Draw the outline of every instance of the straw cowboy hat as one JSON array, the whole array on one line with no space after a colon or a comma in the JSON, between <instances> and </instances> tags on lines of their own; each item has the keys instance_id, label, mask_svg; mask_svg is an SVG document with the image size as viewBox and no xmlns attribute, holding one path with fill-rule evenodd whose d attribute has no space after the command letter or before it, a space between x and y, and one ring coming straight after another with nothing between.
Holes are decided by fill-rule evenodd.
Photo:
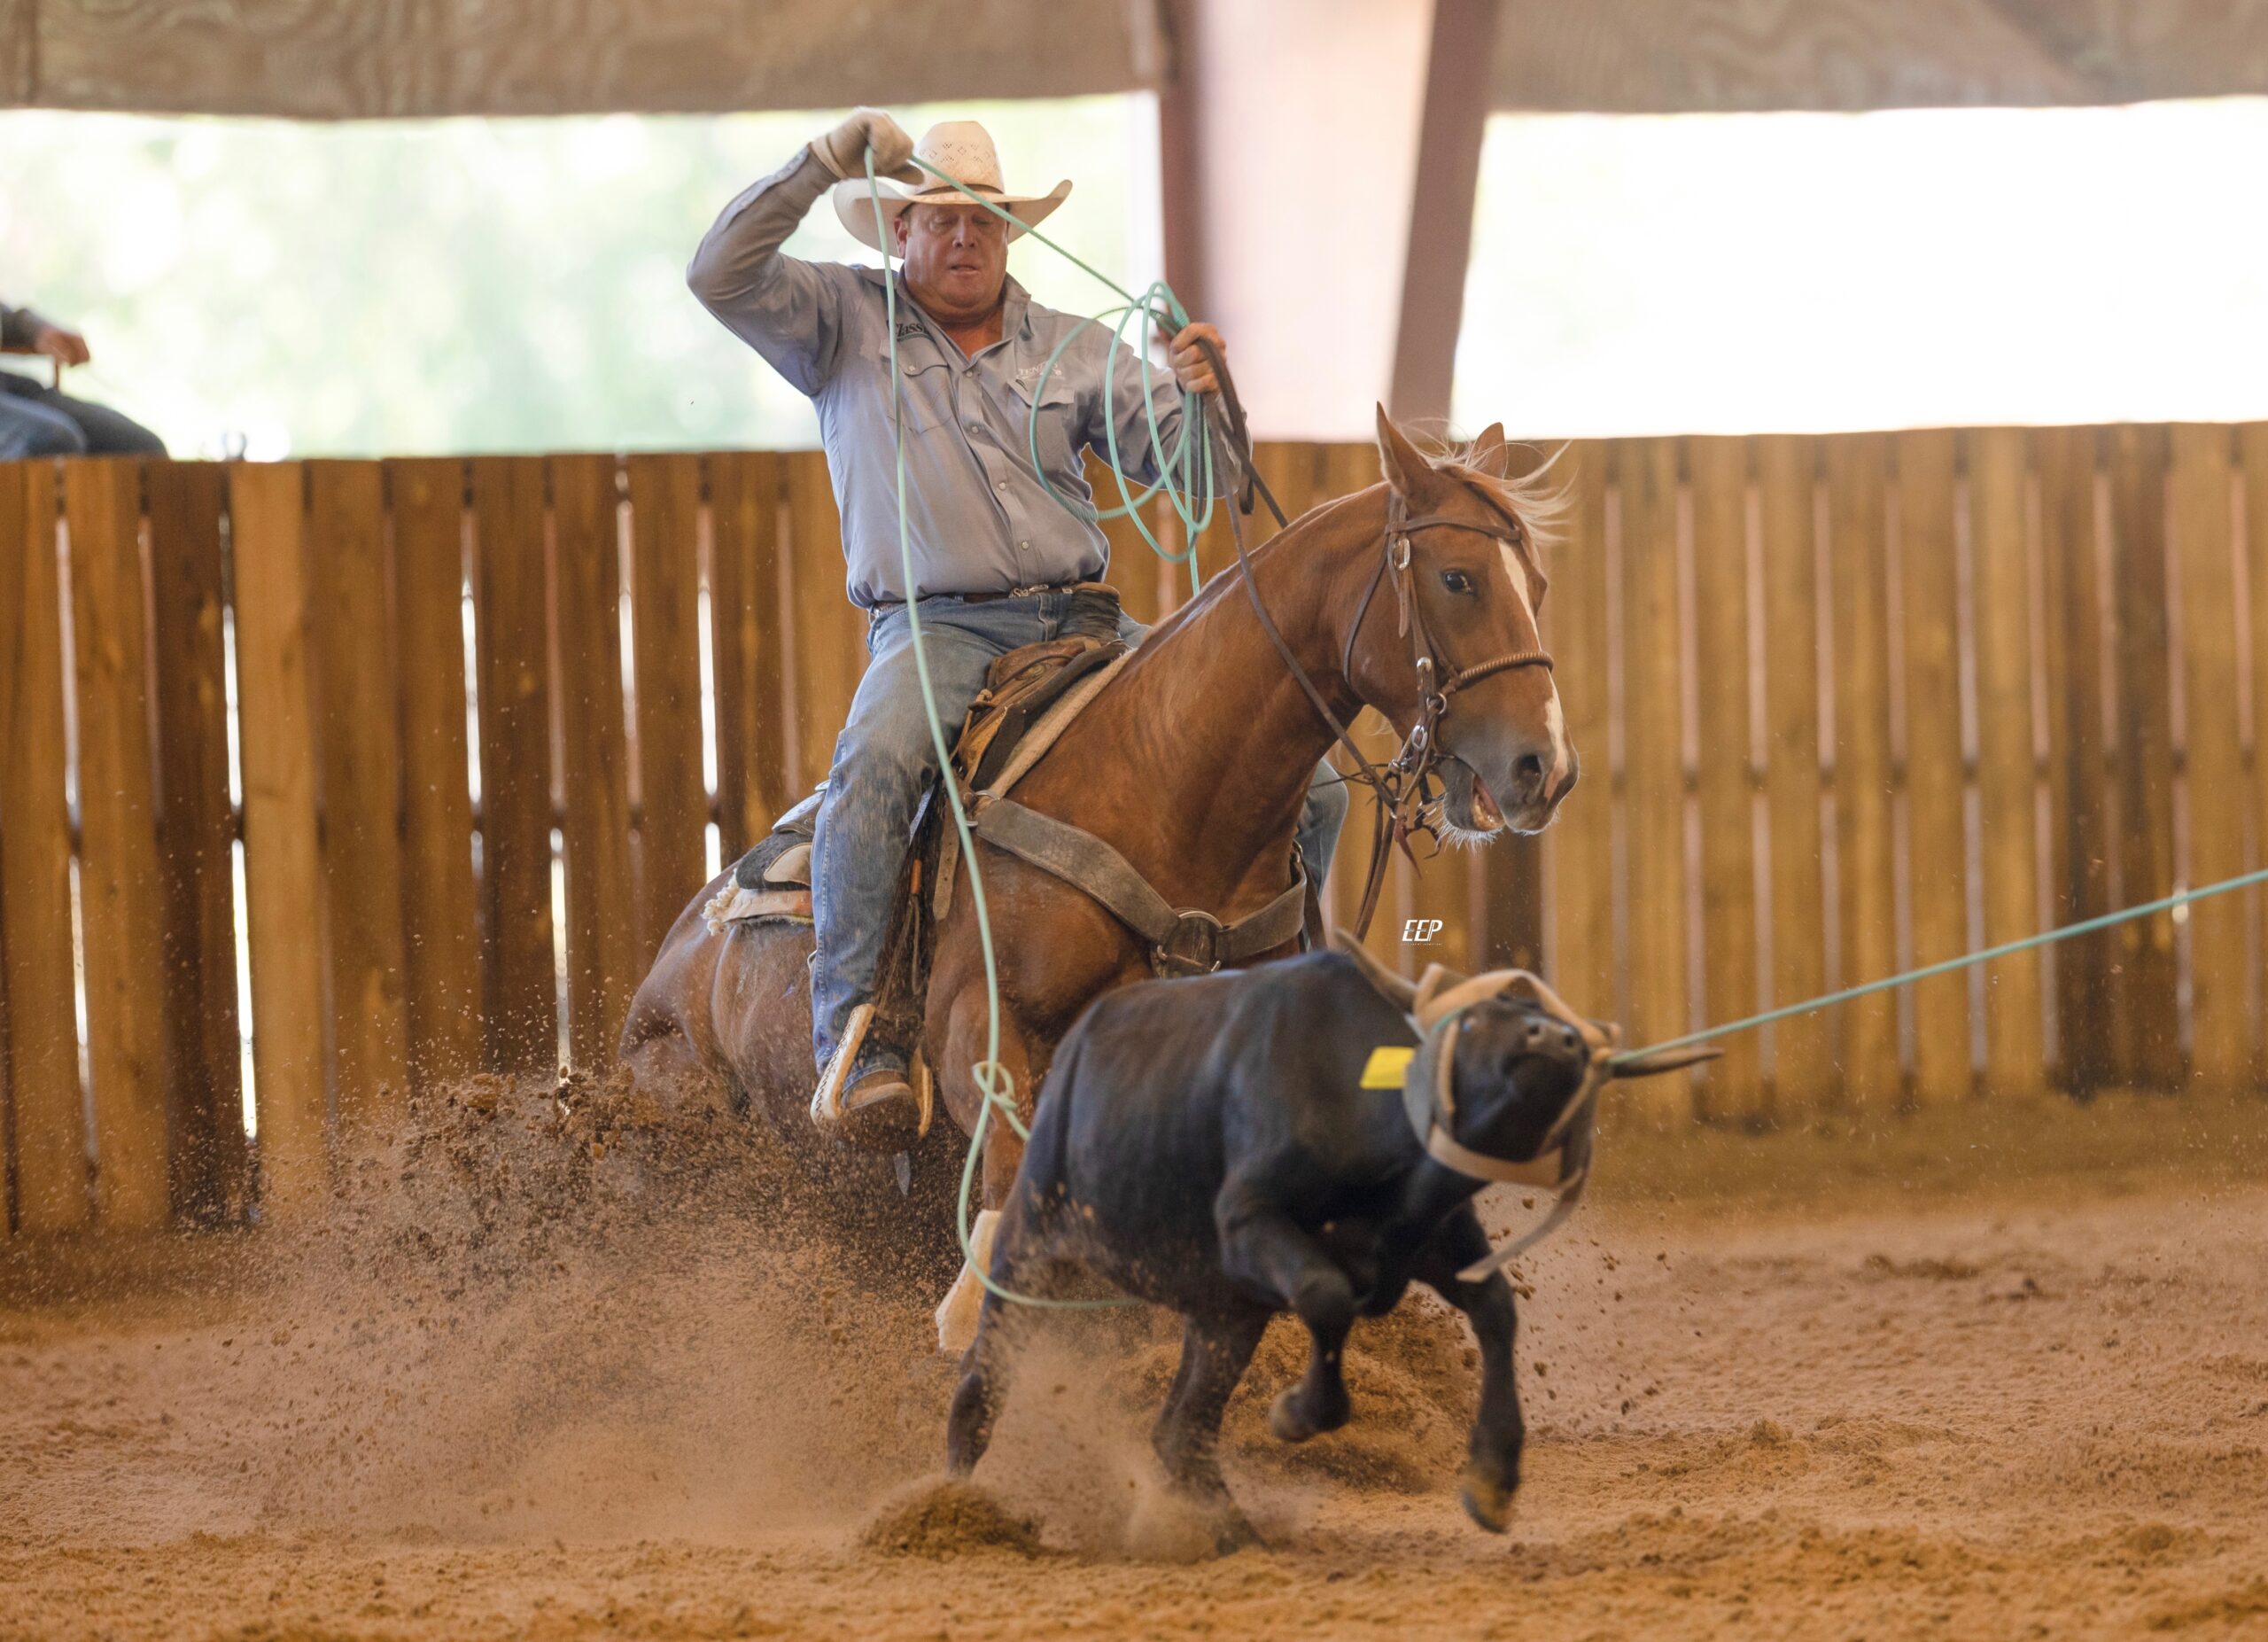
<instances>
[{"instance_id":1,"label":"straw cowboy hat","mask_svg":"<svg viewBox=\"0 0 2268 1642\"><path fill-rule=\"evenodd\" d=\"M1061 181L1046 195L1015 195L1006 192L993 139L983 125L971 120L935 124L923 135L914 151L916 159L956 181L1012 214L1018 223L1009 230L1012 239L1053 212L1071 191L1070 181ZM886 249L882 235L893 235L897 218L913 205L923 203L974 206L967 194L925 171L919 183L909 187L881 177L872 185L879 192L881 223L877 225L875 199L863 175L838 183L831 191L835 206L846 229L860 242L878 251Z\"/></svg>"}]
</instances>

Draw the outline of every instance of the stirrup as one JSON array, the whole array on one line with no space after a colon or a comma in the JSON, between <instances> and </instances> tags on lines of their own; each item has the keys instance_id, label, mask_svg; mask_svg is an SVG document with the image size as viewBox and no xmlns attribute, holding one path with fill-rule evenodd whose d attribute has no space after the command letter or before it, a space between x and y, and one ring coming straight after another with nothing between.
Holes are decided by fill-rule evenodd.
<instances>
[{"instance_id":1,"label":"stirrup","mask_svg":"<svg viewBox=\"0 0 2268 1642\"><path fill-rule=\"evenodd\" d=\"M811 1102L811 1119L822 1133L854 1149L888 1155L906 1151L928 1132L934 1115L934 1083L926 1062L917 1048L908 1055L908 1081L913 1093L913 1101L894 1099L848 1109L843 1103L847 1086L873 1019L874 1007L869 1001L854 1008L844 1036L819 1079Z\"/></svg>"}]
</instances>

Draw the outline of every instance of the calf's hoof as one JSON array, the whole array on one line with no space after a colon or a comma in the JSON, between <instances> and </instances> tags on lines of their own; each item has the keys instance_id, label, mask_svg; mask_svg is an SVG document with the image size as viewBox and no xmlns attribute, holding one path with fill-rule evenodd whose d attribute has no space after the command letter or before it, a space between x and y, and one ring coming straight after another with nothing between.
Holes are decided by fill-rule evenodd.
<instances>
[{"instance_id":1,"label":"calf's hoof","mask_svg":"<svg viewBox=\"0 0 2268 1642\"><path fill-rule=\"evenodd\" d=\"M1301 1386L1295 1385L1280 1393L1271 1403L1268 1420L1271 1434L1287 1444L1301 1443L1319 1434L1338 1429L1348 1422L1352 1406L1342 1393L1333 1406L1319 1411L1311 1408Z\"/></svg>"},{"instance_id":2,"label":"calf's hoof","mask_svg":"<svg viewBox=\"0 0 2268 1642\"><path fill-rule=\"evenodd\" d=\"M1462 1480L1462 1502L1468 1515L1478 1526L1492 1533L1502 1533L1507 1530L1512 1514L1517 1481L1503 1482L1473 1467L1467 1467Z\"/></svg>"}]
</instances>

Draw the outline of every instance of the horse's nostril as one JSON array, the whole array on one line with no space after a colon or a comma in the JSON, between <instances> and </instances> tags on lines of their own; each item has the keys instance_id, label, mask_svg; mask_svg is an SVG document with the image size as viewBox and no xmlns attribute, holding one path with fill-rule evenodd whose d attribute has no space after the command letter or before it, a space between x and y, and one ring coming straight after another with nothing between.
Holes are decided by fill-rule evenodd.
<instances>
[{"instance_id":1,"label":"horse's nostril","mask_svg":"<svg viewBox=\"0 0 2268 1642\"><path fill-rule=\"evenodd\" d=\"M1545 766L1541 755L1534 753L1522 755L1516 762L1514 770L1517 780L1525 787L1539 786L1545 776Z\"/></svg>"}]
</instances>

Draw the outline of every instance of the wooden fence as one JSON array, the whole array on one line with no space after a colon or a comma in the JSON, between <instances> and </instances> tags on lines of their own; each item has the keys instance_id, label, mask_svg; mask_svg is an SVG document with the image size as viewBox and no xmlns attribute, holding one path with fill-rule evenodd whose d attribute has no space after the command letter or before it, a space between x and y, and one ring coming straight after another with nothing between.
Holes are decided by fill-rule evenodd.
<instances>
[{"instance_id":1,"label":"wooden fence","mask_svg":"<svg viewBox=\"0 0 2268 1642\"><path fill-rule=\"evenodd\" d=\"M9 1226L26 1233L286 1216L319 1199L355 1135L382 1129L419 1083L604 1059L645 964L697 884L820 775L864 658L861 620L845 603L831 488L816 454L725 453L219 465L93 460L0 465L0 1023ZM2239 871L2262 860L2268 626L2268 426L2124 427L1585 442L1558 463L1576 499L1544 616L1585 777L1550 836L1397 867L1372 941L1400 963L1522 961L1642 1041ZM2109 1086L2251 1085L2261 1070L2260 900L2246 894L1741 1039L1705 1077L1656 1081L1639 1097L1661 1120L1764 1123L1813 1110ZM1272 446L1261 454L1272 485L1294 509L1374 479L1369 447ZM1185 583L1117 526L1115 571L1136 614L1160 616ZM1358 806L1332 892L1347 907L1367 829ZM1208 573L1229 557L1219 527L1198 546ZM241 1119L251 1071L257 1140Z\"/></svg>"}]
</instances>

